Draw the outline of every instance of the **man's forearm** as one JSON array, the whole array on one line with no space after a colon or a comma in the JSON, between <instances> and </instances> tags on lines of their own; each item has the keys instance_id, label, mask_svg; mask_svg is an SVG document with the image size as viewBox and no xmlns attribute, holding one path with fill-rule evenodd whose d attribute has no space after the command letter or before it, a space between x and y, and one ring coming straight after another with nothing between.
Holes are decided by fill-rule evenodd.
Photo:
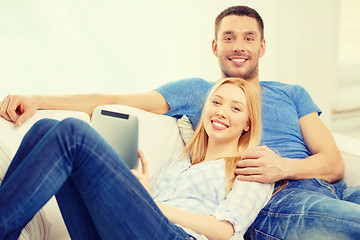
<instances>
[{"instance_id":1,"label":"man's forearm","mask_svg":"<svg viewBox=\"0 0 360 240\"><path fill-rule=\"evenodd\" d=\"M314 178L318 178L324 180L328 182L333 182L340 179L344 177L344 165L341 156L339 152L334 150L333 153L318 153L303 159L284 159L284 163L286 166L288 176L287 174L284 179L290 179L294 180Z\"/></svg>"},{"instance_id":2,"label":"man's forearm","mask_svg":"<svg viewBox=\"0 0 360 240\"><path fill-rule=\"evenodd\" d=\"M94 94L84 94L82 95L75 95L53 96L34 96L35 102L39 103L38 104L38 109L57 110L68 110L79 111L84 112L91 115L94 109L95 108L100 105L111 104L115 104L116 96L112 95Z\"/></svg>"},{"instance_id":3,"label":"man's forearm","mask_svg":"<svg viewBox=\"0 0 360 240\"><path fill-rule=\"evenodd\" d=\"M66 110L81 111L91 115L94 109L95 108L101 105L107 105L116 104L129 106L134 107L158 114L165 114L169 109L169 107L165 100L159 92L153 91L143 93L123 95L95 94L88 94L57 96L34 96L35 100L38 104L38 109L61 110Z\"/></svg>"}]
</instances>

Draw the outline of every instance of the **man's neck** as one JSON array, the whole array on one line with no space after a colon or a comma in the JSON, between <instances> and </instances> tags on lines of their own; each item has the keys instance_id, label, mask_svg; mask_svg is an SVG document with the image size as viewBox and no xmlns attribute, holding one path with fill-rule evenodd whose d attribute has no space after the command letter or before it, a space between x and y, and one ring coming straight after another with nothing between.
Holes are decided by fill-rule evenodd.
<instances>
[{"instance_id":1,"label":"man's neck","mask_svg":"<svg viewBox=\"0 0 360 240\"><path fill-rule=\"evenodd\" d=\"M261 92L261 88L260 83L258 76L258 75L255 77L244 79L248 82L252 84L257 88L259 92ZM223 73L222 78L223 79L225 78L229 76L225 76Z\"/></svg>"}]
</instances>

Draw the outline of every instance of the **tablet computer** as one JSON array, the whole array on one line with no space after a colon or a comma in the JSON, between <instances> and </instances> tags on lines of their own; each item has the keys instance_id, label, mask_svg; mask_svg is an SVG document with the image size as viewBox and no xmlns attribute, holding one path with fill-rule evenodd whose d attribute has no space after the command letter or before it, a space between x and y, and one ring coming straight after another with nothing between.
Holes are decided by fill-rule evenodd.
<instances>
[{"instance_id":1,"label":"tablet computer","mask_svg":"<svg viewBox=\"0 0 360 240\"><path fill-rule=\"evenodd\" d=\"M115 112L99 109L95 109L92 116L92 125L95 130L99 132L99 133L120 156L123 161L127 164L130 169L136 168L138 161L138 120L137 116L131 115L125 113Z\"/></svg>"}]
</instances>

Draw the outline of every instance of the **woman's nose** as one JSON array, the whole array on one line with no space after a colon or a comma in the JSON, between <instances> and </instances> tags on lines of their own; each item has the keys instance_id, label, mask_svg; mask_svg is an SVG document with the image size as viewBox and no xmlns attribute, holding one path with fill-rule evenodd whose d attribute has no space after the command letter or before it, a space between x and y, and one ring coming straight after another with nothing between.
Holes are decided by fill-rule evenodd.
<instances>
[{"instance_id":1,"label":"woman's nose","mask_svg":"<svg viewBox=\"0 0 360 240\"><path fill-rule=\"evenodd\" d=\"M216 114L217 117L226 118L226 114L223 109L219 109Z\"/></svg>"}]
</instances>

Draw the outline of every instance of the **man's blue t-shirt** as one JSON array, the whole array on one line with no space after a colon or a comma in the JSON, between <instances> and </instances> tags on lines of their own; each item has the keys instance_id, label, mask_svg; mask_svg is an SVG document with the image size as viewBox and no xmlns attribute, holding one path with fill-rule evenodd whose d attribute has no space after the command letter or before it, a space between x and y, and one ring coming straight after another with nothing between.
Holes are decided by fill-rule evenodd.
<instances>
[{"instance_id":1,"label":"man's blue t-shirt","mask_svg":"<svg viewBox=\"0 0 360 240\"><path fill-rule=\"evenodd\" d=\"M302 86L286 84L277 82L260 82L261 89L263 136L262 135L261 145L265 145L279 154L283 157L294 158L304 158L312 155L307 148L301 133L299 119L304 116L313 112L321 113L320 109L315 105L310 96ZM183 115L187 115L195 128L199 121L204 103L210 90L216 83L197 78L191 78L168 83L156 89L165 98L171 109L165 114L167 115L179 118Z\"/></svg>"}]
</instances>

